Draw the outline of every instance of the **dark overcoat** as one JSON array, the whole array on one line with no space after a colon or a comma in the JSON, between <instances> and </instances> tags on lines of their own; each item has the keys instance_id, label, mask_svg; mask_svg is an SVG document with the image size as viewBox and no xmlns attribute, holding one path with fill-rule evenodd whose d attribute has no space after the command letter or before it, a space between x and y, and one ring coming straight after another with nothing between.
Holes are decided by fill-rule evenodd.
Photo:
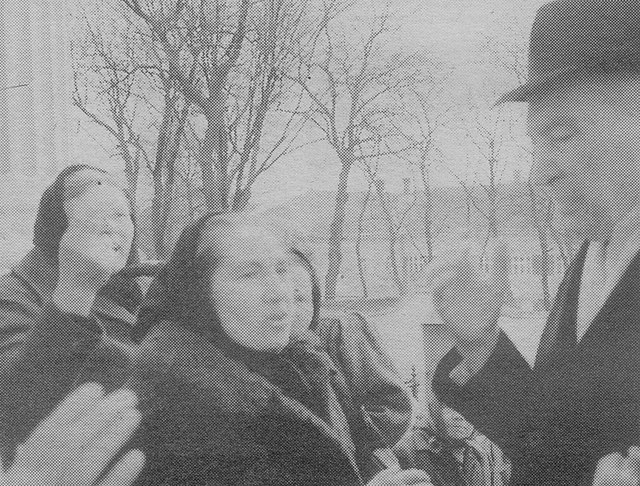
<instances>
[{"instance_id":1,"label":"dark overcoat","mask_svg":"<svg viewBox=\"0 0 640 486\"><path fill-rule=\"evenodd\" d=\"M149 459L141 484L246 485L358 485L377 472L376 465L370 462L372 450L381 446L376 436L372 435L358 408L354 406L343 378L327 355L318 349L305 345L301 351L307 367L304 374L328 374L331 385L326 396L316 391L316 399L321 407L334 408L327 415L337 417L333 424L246 365L234 359L199 335L168 322L164 322L150 331L143 341L139 359L128 385L144 397L142 405L146 415L138 440Z\"/></svg>"},{"instance_id":2,"label":"dark overcoat","mask_svg":"<svg viewBox=\"0 0 640 486\"><path fill-rule=\"evenodd\" d=\"M317 345L300 349L308 369L300 376L327 375L330 386L317 396L318 406L328 412L322 416L285 393L267 379L226 354L201 336L172 323L163 322L149 331L140 345L128 345L107 336L95 318L83 318L63 313L46 303L17 362L3 378L3 386L0 390L0 432L5 458L10 458L13 449L30 431L72 388L88 381L98 381L109 391L125 385L139 394L143 423L129 446L142 448L148 458L138 484L169 485L360 485L380 469L372 459L373 450L382 446L378 437L372 433L359 408L354 406L344 379L328 356Z\"/></svg>"},{"instance_id":3,"label":"dark overcoat","mask_svg":"<svg viewBox=\"0 0 640 486\"><path fill-rule=\"evenodd\" d=\"M133 345L130 335L136 319L133 313L104 294L98 294L92 311L94 318L81 325L70 323L70 317L59 312L50 302L57 280L57 265L36 246L8 273L0 277L0 446L5 457L65 395L75 387L83 374L87 376L94 374L91 368L99 370L103 367L95 354L90 360L88 352L100 348L102 358L113 361L109 354L129 354L127 348ZM113 374L114 382L122 381L127 372L122 368L118 377Z\"/></svg>"},{"instance_id":4,"label":"dark overcoat","mask_svg":"<svg viewBox=\"0 0 640 486\"><path fill-rule=\"evenodd\" d=\"M461 358L455 350L442 359L434 376L434 389L442 400L461 413L483 433L500 446L513 463L513 485L567 485L590 484L598 459L613 451L621 452L640 441L640 255L636 255L577 346L541 359L540 350L533 370L505 334L501 333L497 346L485 366L463 386L458 386L448 377ZM587 248L586 244L581 249L564 277L545 328L544 338L552 340L567 321L576 319L580 281Z\"/></svg>"}]
</instances>

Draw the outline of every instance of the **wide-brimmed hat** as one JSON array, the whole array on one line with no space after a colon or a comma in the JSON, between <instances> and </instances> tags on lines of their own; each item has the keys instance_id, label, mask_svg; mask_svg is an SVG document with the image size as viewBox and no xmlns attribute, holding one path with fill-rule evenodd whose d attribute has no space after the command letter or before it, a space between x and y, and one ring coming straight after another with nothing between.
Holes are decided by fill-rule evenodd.
<instances>
[{"instance_id":1,"label":"wide-brimmed hat","mask_svg":"<svg viewBox=\"0 0 640 486\"><path fill-rule=\"evenodd\" d=\"M640 65L640 0L555 0L541 7L538 11L531 30L528 64L529 78L526 83L503 95L496 103L515 102L526 102L580 72L610 72L625 66Z\"/></svg>"}]
</instances>

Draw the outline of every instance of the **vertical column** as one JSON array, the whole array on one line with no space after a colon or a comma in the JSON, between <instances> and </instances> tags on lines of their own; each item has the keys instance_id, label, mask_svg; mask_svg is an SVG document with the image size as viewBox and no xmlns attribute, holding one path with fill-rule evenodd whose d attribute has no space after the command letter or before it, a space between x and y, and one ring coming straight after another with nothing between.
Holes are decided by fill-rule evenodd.
<instances>
[{"instance_id":1,"label":"vertical column","mask_svg":"<svg viewBox=\"0 0 640 486\"><path fill-rule=\"evenodd\" d=\"M54 81L53 70L56 61L53 56L52 41L52 18L49 0L39 0L31 3L31 25L32 33L30 41L32 50L33 76L34 123L36 131L35 136L35 156L38 171L48 173L55 172L56 162L55 137L56 118L55 114Z\"/></svg>"},{"instance_id":2,"label":"vertical column","mask_svg":"<svg viewBox=\"0 0 640 486\"><path fill-rule=\"evenodd\" d=\"M0 174L5 174L11 171L11 151L9 129L10 131L9 121L8 102L6 88L8 87L7 80L7 68L6 64L7 42L7 35L5 27L5 17L4 10L5 1L0 4Z\"/></svg>"},{"instance_id":3,"label":"vertical column","mask_svg":"<svg viewBox=\"0 0 640 486\"><path fill-rule=\"evenodd\" d=\"M70 132L72 124L70 115L72 108L73 71L71 51L71 30L73 24L70 13L70 8L68 0L47 0L52 20L52 43L54 68L53 73L55 124L54 136L57 159L57 165L56 169L69 164L69 148Z\"/></svg>"},{"instance_id":4,"label":"vertical column","mask_svg":"<svg viewBox=\"0 0 640 486\"><path fill-rule=\"evenodd\" d=\"M34 80L32 60L30 9L32 2L26 2L4 2L4 18L5 34L7 81L10 85L26 84L26 87L11 90L7 91L10 143L12 148L11 161L13 171L32 176L36 172L35 141L34 136L35 132L34 99Z\"/></svg>"}]
</instances>

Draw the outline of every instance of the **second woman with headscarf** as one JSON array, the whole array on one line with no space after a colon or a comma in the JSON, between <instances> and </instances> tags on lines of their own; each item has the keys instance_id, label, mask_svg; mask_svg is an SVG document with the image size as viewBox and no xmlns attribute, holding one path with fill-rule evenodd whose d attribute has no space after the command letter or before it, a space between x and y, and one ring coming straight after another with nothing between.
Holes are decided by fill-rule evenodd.
<instances>
[{"instance_id":1,"label":"second woman with headscarf","mask_svg":"<svg viewBox=\"0 0 640 486\"><path fill-rule=\"evenodd\" d=\"M130 384L143 395L142 409L147 411L139 444L148 456L148 470L142 474L144 484L285 485L362 485L372 478L370 485L427 484L424 472L388 470L376 475L371 460L372 444L342 376L312 333L292 334L294 320L293 304L294 292L289 250L270 232L237 216L207 215L183 232L167 265L155 281L136 329L143 335L142 352Z\"/></svg>"}]
</instances>

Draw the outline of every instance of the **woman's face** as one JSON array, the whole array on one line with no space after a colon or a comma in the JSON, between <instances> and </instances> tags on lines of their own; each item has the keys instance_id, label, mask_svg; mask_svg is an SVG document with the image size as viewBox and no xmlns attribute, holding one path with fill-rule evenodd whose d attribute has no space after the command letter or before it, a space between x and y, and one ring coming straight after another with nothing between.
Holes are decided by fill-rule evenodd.
<instances>
[{"instance_id":1,"label":"woman's face","mask_svg":"<svg viewBox=\"0 0 640 486\"><path fill-rule=\"evenodd\" d=\"M309 272L294 254L294 261L291 270L293 278L294 288L294 331L298 333L302 333L309 329L314 312L313 304L312 285L311 276Z\"/></svg>"},{"instance_id":2,"label":"woman's face","mask_svg":"<svg viewBox=\"0 0 640 486\"><path fill-rule=\"evenodd\" d=\"M66 201L64 206L69 224L80 223L89 230L99 232L101 237L110 238L114 248L121 252L124 262L128 258L134 235L134 226L131 218L129 202L122 190L110 184L93 184L80 195Z\"/></svg>"},{"instance_id":3,"label":"woman's face","mask_svg":"<svg viewBox=\"0 0 640 486\"><path fill-rule=\"evenodd\" d=\"M230 231L222 240L220 249L222 257L211 278L210 287L212 301L224 332L233 341L247 348L267 352L281 352L289 342L294 321L294 288L291 270L291 260L285 248L275 236L261 228L249 226L243 226Z\"/></svg>"}]
</instances>

